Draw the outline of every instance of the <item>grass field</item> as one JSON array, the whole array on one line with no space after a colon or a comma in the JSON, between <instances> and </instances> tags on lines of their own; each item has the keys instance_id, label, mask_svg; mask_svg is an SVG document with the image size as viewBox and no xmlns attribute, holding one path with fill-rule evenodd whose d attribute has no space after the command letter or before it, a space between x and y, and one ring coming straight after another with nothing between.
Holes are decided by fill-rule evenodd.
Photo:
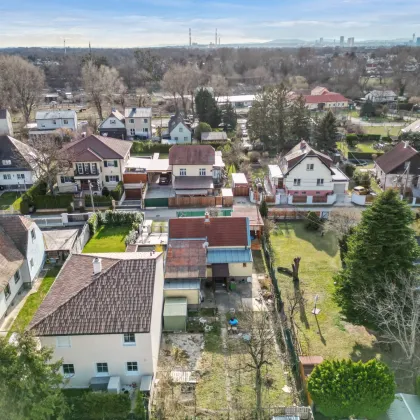
<instances>
[{"instance_id":1,"label":"grass field","mask_svg":"<svg viewBox=\"0 0 420 420\"><path fill-rule=\"evenodd\" d=\"M121 226L101 226L92 238L88 242L84 248L82 253L118 252L124 252L126 247L124 240L129 231L131 227L127 225Z\"/></svg>"},{"instance_id":2,"label":"grass field","mask_svg":"<svg viewBox=\"0 0 420 420\"><path fill-rule=\"evenodd\" d=\"M0 197L0 210L8 210L12 205L14 210L19 211L20 211L21 193L19 192L4 192Z\"/></svg>"},{"instance_id":3,"label":"grass field","mask_svg":"<svg viewBox=\"0 0 420 420\"><path fill-rule=\"evenodd\" d=\"M17 331L23 331L29 323L51 287L61 267L54 267L49 270L43 280L37 292L30 294L15 320L10 329L10 333Z\"/></svg>"},{"instance_id":4,"label":"grass field","mask_svg":"<svg viewBox=\"0 0 420 420\"><path fill-rule=\"evenodd\" d=\"M368 134L373 134L385 136L397 136L401 133L400 132L403 127L401 126L363 126L363 130Z\"/></svg>"}]
</instances>

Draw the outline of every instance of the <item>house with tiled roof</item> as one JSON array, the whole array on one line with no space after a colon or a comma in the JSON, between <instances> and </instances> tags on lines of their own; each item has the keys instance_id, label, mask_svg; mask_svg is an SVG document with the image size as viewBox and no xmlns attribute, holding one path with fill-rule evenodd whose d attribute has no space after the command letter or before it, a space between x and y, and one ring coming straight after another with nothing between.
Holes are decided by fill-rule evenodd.
<instances>
[{"instance_id":1,"label":"house with tiled roof","mask_svg":"<svg viewBox=\"0 0 420 420\"><path fill-rule=\"evenodd\" d=\"M43 265L45 253L42 233L37 225L30 219L26 217L18 215L2 215L0 218L0 323L7 314L10 308L12 308L23 289L31 288L33 283L36 279Z\"/></svg>"},{"instance_id":2,"label":"house with tiled roof","mask_svg":"<svg viewBox=\"0 0 420 420\"><path fill-rule=\"evenodd\" d=\"M305 102L308 109L313 110L324 110L336 108L347 108L349 104L349 100L342 95L338 93L330 92L326 92L319 94L304 95Z\"/></svg>"},{"instance_id":3,"label":"house with tiled roof","mask_svg":"<svg viewBox=\"0 0 420 420\"><path fill-rule=\"evenodd\" d=\"M252 276L253 259L251 249L250 223L248 217L211 217L207 214L203 217L169 219L169 237L166 258L164 296L173 297L187 297L189 305L196 305L200 303L200 292L206 281L212 282L214 288L219 285L226 286L229 281L245 281Z\"/></svg>"},{"instance_id":4,"label":"house with tiled roof","mask_svg":"<svg viewBox=\"0 0 420 420\"><path fill-rule=\"evenodd\" d=\"M171 117L168 123L168 132L170 139L174 144L178 144L187 143L191 144L192 138L192 131L190 125L191 124L187 124L182 114L178 113Z\"/></svg>"},{"instance_id":5,"label":"house with tiled roof","mask_svg":"<svg viewBox=\"0 0 420 420\"><path fill-rule=\"evenodd\" d=\"M89 190L89 180L93 191L100 193L103 187L113 190L123 178L125 167L130 157L131 142L97 135L92 135L67 144L62 149L63 159L72 161L72 166L68 171L57 176L57 184L60 193L65 193L74 192L82 190Z\"/></svg>"},{"instance_id":6,"label":"house with tiled roof","mask_svg":"<svg viewBox=\"0 0 420 420\"><path fill-rule=\"evenodd\" d=\"M123 253L73 254L66 260L47 295L31 321L28 328L39 338L42 345L53 349L53 360L62 360L62 373L69 381L66 387L83 388L90 387L94 390L105 390L114 382L120 382L121 386L135 383L139 386L143 380L152 378L156 372L160 344L163 306L163 254L155 252L127 252Z\"/></svg>"},{"instance_id":7,"label":"house with tiled roof","mask_svg":"<svg viewBox=\"0 0 420 420\"><path fill-rule=\"evenodd\" d=\"M149 139L152 135L152 108L139 108L133 107L131 108L125 108L124 116L125 120L125 124L127 135L129 139Z\"/></svg>"},{"instance_id":8,"label":"house with tiled roof","mask_svg":"<svg viewBox=\"0 0 420 420\"><path fill-rule=\"evenodd\" d=\"M113 109L108 117L103 121L101 123L98 128L99 134L104 137L109 137L124 140L127 138L127 134L125 124L125 116L116 109Z\"/></svg>"}]
</instances>

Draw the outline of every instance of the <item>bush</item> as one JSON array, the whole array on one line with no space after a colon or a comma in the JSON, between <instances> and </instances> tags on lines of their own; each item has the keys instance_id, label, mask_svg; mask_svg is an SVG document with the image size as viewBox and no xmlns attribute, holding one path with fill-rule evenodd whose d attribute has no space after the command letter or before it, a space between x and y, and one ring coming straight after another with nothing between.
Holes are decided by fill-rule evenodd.
<instances>
[{"instance_id":1,"label":"bush","mask_svg":"<svg viewBox=\"0 0 420 420\"><path fill-rule=\"evenodd\" d=\"M319 216L314 212L310 211L307 215L307 218L305 224L306 229L314 231L319 230L322 224L322 222Z\"/></svg>"},{"instance_id":2,"label":"bush","mask_svg":"<svg viewBox=\"0 0 420 420\"><path fill-rule=\"evenodd\" d=\"M104 225L108 224L113 225L131 225L135 222L140 223L143 219L142 213L138 212L123 212L119 211L107 210L108 211L98 213L99 221L98 221L100 225Z\"/></svg>"},{"instance_id":3,"label":"bush","mask_svg":"<svg viewBox=\"0 0 420 420\"><path fill-rule=\"evenodd\" d=\"M30 204L28 200L26 200L22 199L20 203L20 210L21 214L29 214L29 210Z\"/></svg>"},{"instance_id":4,"label":"bush","mask_svg":"<svg viewBox=\"0 0 420 420\"><path fill-rule=\"evenodd\" d=\"M347 143L350 148L352 148L356 145L358 141L358 137L357 134L347 134L346 139Z\"/></svg>"},{"instance_id":5,"label":"bush","mask_svg":"<svg viewBox=\"0 0 420 420\"><path fill-rule=\"evenodd\" d=\"M248 154L249 158L251 163L258 163L258 162L260 158L260 153L255 151L252 151L252 152Z\"/></svg>"},{"instance_id":6,"label":"bush","mask_svg":"<svg viewBox=\"0 0 420 420\"><path fill-rule=\"evenodd\" d=\"M151 142L147 142L133 141L132 143L131 154L135 155L138 154L148 153L152 154L155 153L169 153L169 150L171 146L172 145Z\"/></svg>"},{"instance_id":7,"label":"bush","mask_svg":"<svg viewBox=\"0 0 420 420\"><path fill-rule=\"evenodd\" d=\"M130 230L128 234L126 235L125 240L125 244L126 246L130 244L135 244L136 240L137 240L138 232L135 230Z\"/></svg>"},{"instance_id":8,"label":"bush","mask_svg":"<svg viewBox=\"0 0 420 420\"><path fill-rule=\"evenodd\" d=\"M81 396L83 409L82 413L77 413L73 418L77 415L81 415L81 418L108 420L125 420L127 419L131 409L131 403L129 395L123 393L119 394L113 394L105 392L88 392L82 398Z\"/></svg>"},{"instance_id":9,"label":"bush","mask_svg":"<svg viewBox=\"0 0 420 420\"><path fill-rule=\"evenodd\" d=\"M61 194L56 196L48 195L38 195L33 197L33 203L37 209L45 209L68 208L73 201L73 195L69 194Z\"/></svg>"},{"instance_id":10,"label":"bush","mask_svg":"<svg viewBox=\"0 0 420 420\"><path fill-rule=\"evenodd\" d=\"M121 180L117 185L115 189L110 193L113 199L117 201L119 201L120 200L122 196L124 191L123 183Z\"/></svg>"},{"instance_id":11,"label":"bush","mask_svg":"<svg viewBox=\"0 0 420 420\"><path fill-rule=\"evenodd\" d=\"M202 122L200 122L198 126L194 129L194 137L199 140L201 140L201 133L206 132L212 132L212 128L211 127L208 123Z\"/></svg>"},{"instance_id":12,"label":"bush","mask_svg":"<svg viewBox=\"0 0 420 420\"><path fill-rule=\"evenodd\" d=\"M74 209L73 207L73 203L71 203L67 208L67 212L69 213L73 213Z\"/></svg>"},{"instance_id":13,"label":"bush","mask_svg":"<svg viewBox=\"0 0 420 420\"><path fill-rule=\"evenodd\" d=\"M268 208L267 204L265 200L263 200L260 205L259 210L262 217L265 218L268 216Z\"/></svg>"},{"instance_id":14,"label":"bush","mask_svg":"<svg viewBox=\"0 0 420 420\"><path fill-rule=\"evenodd\" d=\"M110 194L109 190L105 185L102 190L102 196L108 197Z\"/></svg>"},{"instance_id":15,"label":"bush","mask_svg":"<svg viewBox=\"0 0 420 420\"><path fill-rule=\"evenodd\" d=\"M344 167L344 173L350 178L352 178L356 169L356 166L351 164L346 164Z\"/></svg>"},{"instance_id":16,"label":"bush","mask_svg":"<svg viewBox=\"0 0 420 420\"><path fill-rule=\"evenodd\" d=\"M369 160L373 160L372 157L372 155L377 155L378 157L385 153L383 152L385 151L375 151L374 153L364 152L351 152L351 155L349 152L349 158L355 159L359 159L364 160L364 159Z\"/></svg>"},{"instance_id":17,"label":"bush","mask_svg":"<svg viewBox=\"0 0 420 420\"><path fill-rule=\"evenodd\" d=\"M91 207L91 197L93 197L93 199L94 205L103 206L110 206L112 201L112 200L111 196L104 196L94 195L92 196L88 194L87 193L84 197L85 201L85 206L87 207Z\"/></svg>"},{"instance_id":18,"label":"bush","mask_svg":"<svg viewBox=\"0 0 420 420\"><path fill-rule=\"evenodd\" d=\"M396 390L394 376L387 365L373 358L366 363L347 360L327 360L315 367L308 380L308 390L319 411L327 417L340 418L346 418L350 417L374 419L386 411L394 400L395 388Z\"/></svg>"},{"instance_id":19,"label":"bush","mask_svg":"<svg viewBox=\"0 0 420 420\"><path fill-rule=\"evenodd\" d=\"M42 196L46 195L47 188L47 184L46 183L42 181L36 184L35 184L25 192L22 196L22 200L25 200L29 202L29 206L34 205L34 200L36 196L38 196L42 195Z\"/></svg>"},{"instance_id":20,"label":"bush","mask_svg":"<svg viewBox=\"0 0 420 420\"><path fill-rule=\"evenodd\" d=\"M135 398L135 405L134 410L133 410L137 420L147 420L148 418L147 399L141 391L137 390Z\"/></svg>"},{"instance_id":21,"label":"bush","mask_svg":"<svg viewBox=\"0 0 420 420\"><path fill-rule=\"evenodd\" d=\"M370 176L368 172L363 172L363 173L357 170L356 170L353 176L353 179L355 183L355 186L361 186L367 189L371 188L371 180Z\"/></svg>"},{"instance_id":22,"label":"bush","mask_svg":"<svg viewBox=\"0 0 420 420\"><path fill-rule=\"evenodd\" d=\"M88 220L88 222L89 230L92 236L93 235L96 233L96 232L98 228L98 222L99 222L97 213L92 213Z\"/></svg>"}]
</instances>

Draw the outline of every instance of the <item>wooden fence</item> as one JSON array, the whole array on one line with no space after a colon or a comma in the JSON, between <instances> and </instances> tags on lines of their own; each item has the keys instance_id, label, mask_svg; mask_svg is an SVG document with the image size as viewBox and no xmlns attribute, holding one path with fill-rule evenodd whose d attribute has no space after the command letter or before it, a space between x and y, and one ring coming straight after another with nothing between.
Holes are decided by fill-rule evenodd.
<instances>
[{"instance_id":1,"label":"wooden fence","mask_svg":"<svg viewBox=\"0 0 420 420\"><path fill-rule=\"evenodd\" d=\"M181 207L179 208L186 207L214 207L216 206L227 205L227 199L225 205L223 202L223 196L198 196L190 197L178 196L176 197L168 197L168 207Z\"/></svg>"},{"instance_id":2,"label":"wooden fence","mask_svg":"<svg viewBox=\"0 0 420 420\"><path fill-rule=\"evenodd\" d=\"M306 203L307 201L307 196L295 195L294 194L292 202L295 203Z\"/></svg>"},{"instance_id":3,"label":"wooden fence","mask_svg":"<svg viewBox=\"0 0 420 420\"><path fill-rule=\"evenodd\" d=\"M312 198L312 202L315 203L327 203L328 199L328 197L326 196L313 196Z\"/></svg>"},{"instance_id":4,"label":"wooden fence","mask_svg":"<svg viewBox=\"0 0 420 420\"><path fill-rule=\"evenodd\" d=\"M249 196L249 187L247 186L235 186L233 189L233 195L236 196Z\"/></svg>"}]
</instances>

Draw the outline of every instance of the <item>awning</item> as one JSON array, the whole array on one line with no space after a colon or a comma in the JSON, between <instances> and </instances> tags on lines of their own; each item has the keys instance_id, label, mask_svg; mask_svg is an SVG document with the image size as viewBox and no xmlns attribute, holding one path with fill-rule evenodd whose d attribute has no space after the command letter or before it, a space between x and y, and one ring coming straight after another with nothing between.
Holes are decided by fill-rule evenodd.
<instances>
[{"instance_id":1,"label":"awning","mask_svg":"<svg viewBox=\"0 0 420 420\"><path fill-rule=\"evenodd\" d=\"M145 375L141 377L140 390L141 391L146 392L150 392L151 390L153 377L150 375Z\"/></svg>"},{"instance_id":2,"label":"awning","mask_svg":"<svg viewBox=\"0 0 420 420\"><path fill-rule=\"evenodd\" d=\"M108 384L110 380L110 376L107 376L103 377L92 377L90 381L90 388L94 391L106 391L108 387Z\"/></svg>"},{"instance_id":3,"label":"awning","mask_svg":"<svg viewBox=\"0 0 420 420\"><path fill-rule=\"evenodd\" d=\"M176 195L202 195L206 196L208 194L208 190L204 189L197 189L193 190L176 190Z\"/></svg>"},{"instance_id":4,"label":"awning","mask_svg":"<svg viewBox=\"0 0 420 420\"><path fill-rule=\"evenodd\" d=\"M215 277L229 277L229 265L227 264L212 264L212 276Z\"/></svg>"}]
</instances>

